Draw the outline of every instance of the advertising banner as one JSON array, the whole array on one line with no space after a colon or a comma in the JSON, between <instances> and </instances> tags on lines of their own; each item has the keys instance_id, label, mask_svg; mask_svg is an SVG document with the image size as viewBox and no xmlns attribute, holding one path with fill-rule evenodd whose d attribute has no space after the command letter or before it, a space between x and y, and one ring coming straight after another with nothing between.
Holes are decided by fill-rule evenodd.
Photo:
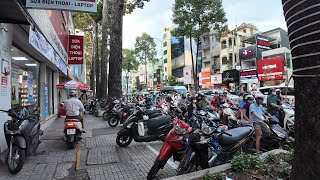
<instances>
[{"instance_id":1,"label":"advertising banner","mask_svg":"<svg viewBox=\"0 0 320 180\"><path fill-rule=\"evenodd\" d=\"M45 9L63 10L70 11L89 12L93 12L93 13L97 12L97 5L96 0L26 0L26 8Z\"/></svg>"},{"instance_id":2,"label":"advertising banner","mask_svg":"<svg viewBox=\"0 0 320 180\"><path fill-rule=\"evenodd\" d=\"M284 70L284 57L280 56L275 57L266 59L259 60L257 61L258 71L258 77L259 81L279 80L283 80Z\"/></svg>"},{"instance_id":3,"label":"advertising banner","mask_svg":"<svg viewBox=\"0 0 320 180\"><path fill-rule=\"evenodd\" d=\"M192 68L190 67L186 67L183 69L184 73L183 71L184 75L183 77L184 83L185 84L192 84Z\"/></svg>"},{"instance_id":4,"label":"advertising banner","mask_svg":"<svg viewBox=\"0 0 320 180\"><path fill-rule=\"evenodd\" d=\"M267 49L267 50L271 49L270 46L269 40L262 36L256 36L257 46L258 48L263 49Z\"/></svg>"},{"instance_id":5,"label":"advertising banner","mask_svg":"<svg viewBox=\"0 0 320 180\"><path fill-rule=\"evenodd\" d=\"M222 84L222 74L214 74L216 75L212 75L211 78L211 84Z\"/></svg>"},{"instance_id":6,"label":"advertising banner","mask_svg":"<svg viewBox=\"0 0 320 180\"><path fill-rule=\"evenodd\" d=\"M211 71L209 67L205 67L207 68L202 68L201 71L202 85L211 85Z\"/></svg>"},{"instance_id":7,"label":"advertising banner","mask_svg":"<svg viewBox=\"0 0 320 180\"><path fill-rule=\"evenodd\" d=\"M69 39L68 54L68 64L83 64L84 60L84 36L69 35Z\"/></svg>"}]
</instances>

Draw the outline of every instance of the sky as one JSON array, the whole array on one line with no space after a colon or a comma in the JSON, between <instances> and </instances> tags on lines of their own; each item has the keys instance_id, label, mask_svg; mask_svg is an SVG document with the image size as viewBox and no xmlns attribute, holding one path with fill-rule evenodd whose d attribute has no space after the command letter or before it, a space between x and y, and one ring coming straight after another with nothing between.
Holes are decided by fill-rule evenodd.
<instances>
[{"instance_id":1,"label":"sky","mask_svg":"<svg viewBox=\"0 0 320 180\"><path fill-rule=\"evenodd\" d=\"M228 25L229 29L234 29L236 25L239 25L244 22L254 24L261 32L280 27L287 30L282 9L281 0L223 0L223 7L226 13L226 16L228 20ZM166 26L173 27L172 18L172 7L174 3L174 0L150 0L150 2L145 3L144 9L136 9L133 13L125 15L124 19L123 40L123 47L126 48L133 49L136 37L141 35L145 32L152 36L152 37L162 39L162 35L163 31ZM161 56L160 40L154 40L157 45L158 56Z\"/></svg>"}]
</instances>

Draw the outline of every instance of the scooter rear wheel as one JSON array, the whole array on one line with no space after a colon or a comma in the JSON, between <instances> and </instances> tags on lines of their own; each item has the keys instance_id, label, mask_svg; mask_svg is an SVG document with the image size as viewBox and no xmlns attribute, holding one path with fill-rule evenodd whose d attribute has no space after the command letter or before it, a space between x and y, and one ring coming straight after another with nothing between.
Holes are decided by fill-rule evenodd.
<instances>
[{"instance_id":1,"label":"scooter rear wheel","mask_svg":"<svg viewBox=\"0 0 320 180\"><path fill-rule=\"evenodd\" d=\"M8 155L8 166L10 173L15 174L17 174L22 168L24 164L25 158L25 149L23 149L14 144L12 146L12 153L11 158L10 160L10 155Z\"/></svg>"},{"instance_id":2,"label":"scooter rear wheel","mask_svg":"<svg viewBox=\"0 0 320 180\"><path fill-rule=\"evenodd\" d=\"M125 147L129 145L132 141L132 137L129 135L118 135L116 138L116 142L118 146L123 147Z\"/></svg>"},{"instance_id":3,"label":"scooter rear wheel","mask_svg":"<svg viewBox=\"0 0 320 180\"><path fill-rule=\"evenodd\" d=\"M119 121L116 116L117 115L111 115L110 117L109 115L108 123L110 127L116 127L118 125Z\"/></svg>"}]
</instances>

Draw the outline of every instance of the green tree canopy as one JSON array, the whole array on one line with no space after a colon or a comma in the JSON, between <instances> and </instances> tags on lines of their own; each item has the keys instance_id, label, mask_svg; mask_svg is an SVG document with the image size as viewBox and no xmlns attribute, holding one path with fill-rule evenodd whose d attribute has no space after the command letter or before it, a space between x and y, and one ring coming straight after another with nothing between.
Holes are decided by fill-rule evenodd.
<instances>
[{"instance_id":1,"label":"green tree canopy","mask_svg":"<svg viewBox=\"0 0 320 180\"><path fill-rule=\"evenodd\" d=\"M226 30L227 25L226 24L227 20L225 16L225 12L222 6L222 0L176 0L173 9L173 22L179 26L172 33L179 36L185 36L189 37L198 38L203 34L210 31L211 28L216 31L219 37L224 30Z\"/></svg>"},{"instance_id":2,"label":"green tree canopy","mask_svg":"<svg viewBox=\"0 0 320 180\"><path fill-rule=\"evenodd\" d=\"M141 63L142 64L146 64L149 62L153 64L155 63L156 59L155 57L157 52L156 51L156 45L153 38L149 35L147 33L143 33L142 36L136 38L135 48L135 52Z\"/></svg>"},{"instance_id":3,"label":"green tree canopy","mask_svg":"<svg viewBox=\"0 0 320 180\"><path fill-rule=\"evenodd\" d=\"M172 76L168 78L168 82L169 86L176 86L180 84L178 81L177 77L173 76Z\"/></svg>"},{"instance_id":4,"label":"green tree canopy","mask_svg":"<svg viewBox=\"0 0 320 180\"><path fill-rule=\"evenodd\" d=\"M128 72L135 71L133 70L138 70L139 64L139 63L136 59L134 51L129 49L123 49L123 57L122 66L123 70L127 71Z\"/></svg>"}]
</instances>

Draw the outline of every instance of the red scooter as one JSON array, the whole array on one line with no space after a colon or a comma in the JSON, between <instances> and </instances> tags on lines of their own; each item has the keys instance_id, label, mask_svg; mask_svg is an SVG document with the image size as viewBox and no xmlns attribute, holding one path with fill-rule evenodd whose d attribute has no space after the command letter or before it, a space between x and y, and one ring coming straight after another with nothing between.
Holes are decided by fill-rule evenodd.
<instances>
[{"instance_id":1,"label":"red scooter","mask_svg":"<svg viewBox=\"0 0 320 180\"><path fill-rule=\"evenodd\" d=\"M159 170L163 168L170 157L173 156L174 161L181 161L183 154L184 153L187 141L185 136L192 131L192 128L186 123L181 120L177 119L173 121L173 127L166 137L163 145L158 156L148 174L147 178L148 180L153 179Z\"/></svg>"}]
</instances>

